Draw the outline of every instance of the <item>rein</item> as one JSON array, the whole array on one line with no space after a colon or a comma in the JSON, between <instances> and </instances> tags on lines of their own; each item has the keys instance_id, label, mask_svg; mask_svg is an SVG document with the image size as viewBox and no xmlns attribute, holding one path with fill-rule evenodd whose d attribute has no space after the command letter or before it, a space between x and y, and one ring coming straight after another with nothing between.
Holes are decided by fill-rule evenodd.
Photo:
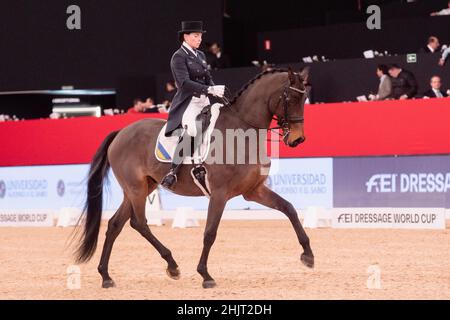
<instances>
[{"instance_id":1,"label":"rein","mask_svg":"<svg viewBox=\"0 0 450 320\"><path fill-rule=\"evenodd\" d=\"M290 123L304 123L304 117L297 117L299 116L289 117L288 109L290 97L289 96L289 90L291 90L301 94L305 94L306 90L299 89L292 86L285 86L284 90L282 95L280 95L279 100L283 100L283 110L284 114L282 118L273 115L271 120L276 120L278 126L270 128L263 128L256 126L241 118L238 118L251 127L258 129L268 130L274 132L280 136L283 140L289 135L290 131L289 127ZM221 98L221 99L225 106L238 115L238 110L234 109L228 98L225 96ZM282 129L282 133L277 132L278 129ZM229 92L228 88L226 88L228 91Z\"/></svg>"}]
</instances>

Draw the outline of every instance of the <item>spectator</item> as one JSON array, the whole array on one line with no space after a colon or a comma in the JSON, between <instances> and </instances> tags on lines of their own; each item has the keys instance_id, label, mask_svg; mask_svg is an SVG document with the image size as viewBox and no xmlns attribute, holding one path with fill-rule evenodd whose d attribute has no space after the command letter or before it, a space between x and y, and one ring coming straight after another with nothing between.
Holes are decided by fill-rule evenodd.
<instances>
[{"instance_id":1,"label":"spectator","mask_svg":"<svg viewBox=\"0 0 450 320\"><path fill-rule=\"evenodd\" d=\"M158 106L156 106L153 99L149 97L150 98L147 98L145 102L143 102L144 111L142 112L147 113L159 113Z\"/></svg>"},{"instance_id":2,"label":"spectator","mask_svg":"<svg viewBox=\"0 0 450 320\"><path fill-rule=\"evenodd\" d=\"M441 90L441 78L438 76L433 76L430 81L430 83L431 89L424 93L424 98L440 98L447 97L448 95L445 91Z\"/></svg>"},{"instance_id":3,"label":"spectator","mask_svg":"<svg viewBox=\"0 0 450 320\"><path fill-rule=\"evenodd\" d=\"M127 112L128 113L132 114L133 113L157 113L159 112L157 107L155 106L152 98L147 98L145 102L144 102L140 99L138 98L134 100L134 104L133 107L129 108Z\"/></svg>"},{"instance_id":4,"label":"spectator","mask_svg":"<svg viewBox=\"0 0 450 320\"><path fill-rule=\"evenodd\" d=\"M392 83L390 78L388 74L388 68L386 65L380 64L382 65L378 65L376 72L377 75L380 79L380 83L378 89L378 93L375 95L369 95L369 99L372 100L384 100L390 98L392 93Z\"/></svg>"},{"instance_id":5,"label":"spectator","mask_svg":"<svg viewBox=\"0 0 450 320\"><path fill-rule=\"evenodd\" d=\"M444 66L447 59L450 54L450 47L446 48L443 52L441 57L438 63L440 66Z\"/></svg>"},{"instance_id":6,"label":"spectator","mask_svg":"<svg viewBox=\"0 0 450 320\"><path fill-rule=\"evenodd\" d=\"M175 84L173 81L170 81L166 83L165 88L164 99L162 103L163 104L164 104L166 108L169 108L173 99L173 98L176 93L176 89Z\"/></svg>"},{"instance_id":7,"label":"spectator","mask_svg":"<svg viewBox=\"0 0 450 320\"><path fill-rule=\"evenodd\" d=\"M415 77L410 71L404 70L397 65L393 63L389 68L389 73L392 78L392 98L401 100L414 98L417 93L418 89L417 81Z\"/></svg>"},{"instance_id":8,"label":"spectator","mask_svg":"<svg viewBox=\"0 0 450 320\"><path fill-rule=\"evenodd\" d=\"M309 77L310 73L309 71L310 67L306 67L299 72L303 73L305 75L304 80L303 82L306 90L306 95L305 104L313 104L315 103L313 93L313 89L312 85L309 81Z\"/></svg>"},{"instance_id":9,"label":"spectator","mask_svg":"<svg viewBox=\"0 0 450 320\"><path fill-rule=\"evenodd\" d=\"M143 101L141 99L137 98L133 100L133 107L129 108L127 111L127 113L139 113L143 112L144 109L143 105Z\"/></svg>"},{"instance_id":10,"label":"spectator","mask_svg":"<svg viewBox=\"0 0 450 320\"><path fill-rule=\"evenodd\" d=\"M230 61L227 55L223 53L221 48L219 44L215 42L209 47L209 51L211 54L211 60L209 64L210 64L211 69L215 70L218 69L229 68L230 66Z\"/></svg>"},{"instance_id":11,"label":"spectator","mask_svg":"<svg viewBox=\"0 0 450 320\"><path fill-rule=\"evenodd\" d=\"M430 15L433 16L450 15L450 1L448 1L448 7L446 9L442 9L441 11L431 13Z\"/></svg>"},{"instance_id":12,"label":"spectator","mask_svg":"<svg viewBox=\"0 0 450 320\"><path fill-rule=\"evenodd\" d=\"M440 45L439 40L438 38L434 36L430 36L428 39L428 43L427 46L423 47L424 48L419 49L419 53L432 53L436 52Z\"/></svg>"}]
</instances>

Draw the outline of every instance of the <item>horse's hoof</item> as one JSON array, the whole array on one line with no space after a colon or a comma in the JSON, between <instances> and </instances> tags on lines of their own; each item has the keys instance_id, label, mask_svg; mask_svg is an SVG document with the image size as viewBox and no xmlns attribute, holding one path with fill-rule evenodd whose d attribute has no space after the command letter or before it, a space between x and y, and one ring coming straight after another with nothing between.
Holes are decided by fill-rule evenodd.
<instances>
[{"instance_id":1,"label":"horse's hoof","mask_svg":"<svg viewBox=\"0 0 450 320\"><path fill-rule=\"evenodd\" d=\"M111 288L116 286L113 280L105 280L104 282L103 280L102 287L103 288Z\"/></svg>"},{"instance_id":2,"label":"horse's hoof","mask_svg":"<svg viewBox=\"0 0 450 320\"><path fill-rule=\"evenodd\" d=\"M213 288L216 286L216 282L213 280L205 280L207 281L203 281L202 285L204 289Z\"/></svg>"},{"instance_id":3,"label":"horse's hoof","mask_svg":"<svg viewBox=\"0 0 450 320\"><path fill-rule=\"evenodd\" d=\"M303 264L309 268L313 268L314 266L314 258L313 256L309 256L303 253L301 256L301 260Z\"/></svg>"},{"instance_id":4,"label":"horse's hoof","mask_svg":"<svg viewBox=\"0 0 450 320\"><path fill-rule=\"evenodd\" d=\"M166 271L167 274L171 279L176 280L180 279L180 273L179 268L173 269L171 269L167 268Z\"/></svg>"}]
</instances>

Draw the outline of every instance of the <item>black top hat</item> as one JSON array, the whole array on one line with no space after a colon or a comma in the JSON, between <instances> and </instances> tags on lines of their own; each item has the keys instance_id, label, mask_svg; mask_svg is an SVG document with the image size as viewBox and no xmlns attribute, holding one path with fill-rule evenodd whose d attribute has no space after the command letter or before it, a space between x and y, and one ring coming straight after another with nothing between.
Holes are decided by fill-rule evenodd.
<instances>
[{"instance_id":1,"label":"black top hat","mask_svg":"<svg viewBox=\"0 0 450 320\"><path fill-rule=\"evenodd\" d=\"M181 26L182 30L178 31L178 34L181 35L187 33L197 32L200 33L206 33L205 29L204 31L203 28L203 22L201 21L182 21Z\"/></svg>"}]
</instances>

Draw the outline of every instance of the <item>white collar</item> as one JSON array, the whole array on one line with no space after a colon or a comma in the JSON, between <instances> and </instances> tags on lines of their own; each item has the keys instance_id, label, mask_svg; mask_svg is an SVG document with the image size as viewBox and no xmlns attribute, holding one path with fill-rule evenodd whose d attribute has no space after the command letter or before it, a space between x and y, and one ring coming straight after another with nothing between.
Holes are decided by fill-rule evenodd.
<instances>
[{"instance_id":1,"label":"white collar","mask_svg":"<svg viewBox=\"0 0 450 320\"><path fill-rule=\"evenodd\" d=\"M440 92L440 89L437 89L433 88L431 89L435 92Z\"/></svg>"},{"instance_id":2,"label":"white collar","mask_svg":"<svg viewBox=\"0 0 450 320\"><path fill-rule=\"evenodd\" d=\"M433 54L435 50L429 45L426 46L430 49L430 50Z\"/></svg>"},{"instance_id":3,"label":"white collar","mask_svg":"<svg viewBox=\"0 0 450 320\"><path fill-rule=\"evenodd\" d=\"M188 49L190 51L196 56L197 56L197 54L195 50L190 46L189 45L189 44L184 41L183 40L183 44L182 45Z\"/></svg>"},{"instance_id":4,"label":"white collar","mask_svg":"<svg viewBox=\"0 0 450 320\"><path fill-rule=\"evenodd\" d=\"M380 77L380 82L384 82L383 81L387 76L388 75L384 74Z\"/></svg>"}]
</instances>

